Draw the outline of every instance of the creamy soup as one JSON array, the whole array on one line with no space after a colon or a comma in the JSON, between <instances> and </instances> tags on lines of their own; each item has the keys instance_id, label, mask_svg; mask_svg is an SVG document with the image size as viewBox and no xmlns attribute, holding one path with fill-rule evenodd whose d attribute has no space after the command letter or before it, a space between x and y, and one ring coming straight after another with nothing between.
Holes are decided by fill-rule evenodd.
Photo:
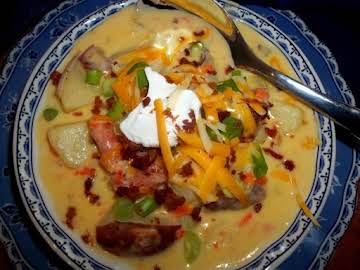
<instances>
[{"instance_id":1,"label":"creamy soup","mask_svg":"<svg viewBox=\"0 0 360 270\"><path fill-rule=\"evenodd\" d=\"M170 11L145 8L138 12L132 5L113 15L97 27L79 39L58 69L60 73L54 74L46 89L35 126L37 157L40 180L58 219L94 252L107 260L118 260L129 265L133 269L182 269L186 267L193 269L234 269L253 260L270 244L281 236L290 227L301 207L307 210L301 199L306 198L312 185L314 176L317 144L317 124L313 111L293 98L259 78L243 70L235 70L229 49L224 39L213 28L196 17L177 11ZM203 136L195 135L203 143L198 146L206 156L226 163L223 167L243 187L245 193L256 184L266 195L240 207L221 208L218 203L220 189L222 196L235 202L239 197L229 186L218 184L216 188L206 187L213 192L199 191L204 186L192 186L200 213L189 213L196 216L189 226L185 221L176 234L176 240L165 248L148 256L141 255L116 254L97 241L96 229L99 224L104 224L118 199L114 187L114 175L110 169L99 162L104 155L92 132L88 121L96 115L108 114L102 83L112 77L112 88L116 88L117 79L133 59L131 55L135 50L151 66L144 69L151 87L158 75L168 75L166 85L181 84L183 88L193 91L203 107L210 97L222 99L235 99L240 93L247 110L259 113L254 132L238 110L225 109L221 114L216 110L219 119L211 118L211 106L196 116L205 123L207 132L215 127L216 132ZM192 43L206 47L210 63L194 64L188 59L181 62L195 73L204 66L213 68L208 73L206 79L217 83L209 84L205 91L214 91L208 96L198 89L199 83L176 81L176 75L185 72L171 62L176 60L177 50L185 51L186 58L190 38ZM238 27L255 53L266 62L294 78L295 74L288 61L276 47L247 25L239 23ZM64 78L69 62L79 59L81 53L83 71L84 91L93 91L85 97L76 93L77 88L70 90L56 88L68 86ZM92 67L82 53L92 45L102 49L102 57L111 57L112 65L110 75L104 71L100 83L96 82L99 78L90 72ZM149 122L144 122L149 130L137 138L131 135L131 127L136 123L120 126L120 130L127 135L127 139L137 144L148 142L160 157L164 155L164 148L152 144L161 144L160 136L151 138L150 128L158 128ZM189 154L184 160L178 172L189 179L195 175L202 175L202 179L211 180L212 175L206 175L207 170ZM200 253L195 249L193 258L188 254L184 256L184 234L190 230L198 240ZM254 160L246 155L259 145L268 169L255 172ZM119 129L119 123L126 120L146 95L141 92L134 104L123 104L121 119L117 119L114 125ZM189 184L173 172L167 171L172 187L178 185L187 188ZM138 48L149 48L154 44L161 48L167 58L159 64L160 53L144 53ZM186 144L186 138L172 138L183 146L173 146L173 156L179 147L194 147L194 137ZM209 145L221 144L219 153L208 151L205 140L215 134L215 138ZM227 134L230 120L237 119L238 113L242 130L237 126L230 127L235 135ZM221 89L221 84L231 78L240 92L227 85ZM168 215L182 215L180 205ZM187 162L191 168L188 174L185 167ZM48 108L56 109L47 111L46 118L43 112ZM121 99L115 89L115 98ZM198 123L194 129L201 130ZM77 80L69 77L68 81Z\"/></svg>"}]
</instances>

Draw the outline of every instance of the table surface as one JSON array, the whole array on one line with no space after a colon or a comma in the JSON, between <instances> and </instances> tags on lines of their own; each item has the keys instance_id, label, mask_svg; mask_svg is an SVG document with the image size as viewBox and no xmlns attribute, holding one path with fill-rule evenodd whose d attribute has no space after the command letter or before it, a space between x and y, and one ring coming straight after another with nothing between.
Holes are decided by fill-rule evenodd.
<instances>
[{"instance_id":1,"label":"table surface","mask_svg":"<svg viewBox=\"0 0 360 270\"><path fill-rule=\"evenodd\" d=\"M360 102L360 92L353 89L360 89L360 81L358 77L359 68L354 68L354 63L360 63L360 55L357 51L360 47L357 37L360 33L358 23L355 23L356 17L360 12L360 1L341 1L341 6L339 6L339 1L323 0L312 1L308 0L297 1L293 0L242 0L241 4L258 4L283 9L291 9L301 16L312 31L328 46L335 56L338 62L341 73L353 91L356 100ZM0 42L0 67L6 55L11 48L21 36L31 29L31 27L45 15L47 11L57 6L61 0L12 0L6 13L0 11L0 33L4 33L6 38ZM327 267L327 270L336 270L340 269L345 270L355 269L360 263L360 200L358 195L357 200L357 205L354 216L348 229L337 248ZM0 243L0 269L11 269L11 265L4 248ZM19 22L14 24L11 29L6 28L6 23L16 21L17 18ZM340 40L346 40L346 50L343 50L343 44Z\"/></svg>"}]
</instances>

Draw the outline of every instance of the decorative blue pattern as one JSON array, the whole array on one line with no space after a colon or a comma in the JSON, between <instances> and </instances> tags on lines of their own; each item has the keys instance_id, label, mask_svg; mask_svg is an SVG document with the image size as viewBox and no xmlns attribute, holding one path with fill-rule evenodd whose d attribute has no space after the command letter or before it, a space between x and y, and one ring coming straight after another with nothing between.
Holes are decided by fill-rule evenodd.
<instances>
[{"instance_id":1,"label":"decorative blue pattern","mask_svg":"<svg viewBox=\"0 0 360 270\"><path fill-rule=\"evenodd\" d=\"M80 243L70 237L67 232L51 213L44 202L42 193L37 184L32 163L32 126L35 112L50 74L58 65L65 56L77 38L123 6L133 1L94 0L86 2L79 0L65 2L46 16L29 35L23 38L10 54L0 78L0 125L4 132L0 133L0 141L8 147L11 137L10 133L14 118L16 105L19 101L14 137L14 150L19 190L31 220L44 239L55 248L56 253L74 267L81 269L110 269ZM334 125L327 119L319 115L321 146L318 151L316 180L306 201L322 224L322 229L314 229L308 218L299 212L295 221L279 240L270 245L259 257L244 267L244 269L259 269L267 267L283 269L290 269L295 265L300 269L323 269L333 250L346 228L353 213L356 192L355 183L359 176L359 156L355 151L335 139ZM220 1L235 18L242 20L251 26L283 51L302 80L317 91L326 92L353 105L354 101L350 90L339 74L336 62L327 48L309 31L304 23L290 11L280 12L274 10L253 6L248 9L226 1ZM7 250L11 261L20 269L64 269L64 264L56 258L41 240L25 215L14 186L14 176L12 170L10 151L4 151L4 156L0 157L1 176L0 181L0 238ZM341 158L341 163L335 163L336 155ZM327 69L321 68L325 65Z\"/></svg>"}]
</instances>

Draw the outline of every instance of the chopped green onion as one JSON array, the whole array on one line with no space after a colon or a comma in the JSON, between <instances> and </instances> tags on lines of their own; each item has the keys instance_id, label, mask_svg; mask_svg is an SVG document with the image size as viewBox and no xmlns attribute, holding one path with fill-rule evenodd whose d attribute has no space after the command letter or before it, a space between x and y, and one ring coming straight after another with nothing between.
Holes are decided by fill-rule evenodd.
<instances>
[{"instance_id":1,"label":"chopped green onion","mask_svg":"<svg viewBox=\"0 0 360 270\"><path fill-rule=\"evenodd\" d=\"M216 134L212 129L207 126L206 125L206 130L208 135L212 141L217 141L218 139Z\"/></svg>"},{"instance_id":2,"label":"chopped green onion","mask_svg":"<svg viewBox=\"0 0 360 270\"><path fill-rule=\"evenodd\" d=\"M188 55L196 61L200 61L203 56L204 50L205 52L205 47L202 42L198 42L200 41L192 43L189 49L190 55Z\"/></svg>"},{"instance_id":3,"label":"chopped green onion","mask_svg":"<svg viewBox=\"0 0 360 270\"><path fill-rule=\"evenodd\" d=\"M100 83L102 75L102 73L101 71L96 69L91 69L93 70L88 70L86 74L86 78L85 81L86 83L91 85L98 86Z\"/></svg>"},{"instance_id":4,"label":"chopped green onion","mask_svg":"<svg viewBox=\"0 0 360 270\"><path fill-rule=\"evenodd\" d=\"M117 121L121 119L122 118L124 109L122 105L119 101L116 101L112 106L110 110L108 111L107 116L109 116L113 121Z\"/></svg>"},{"instance_id":5,"label":"chopped green onion","mask_svg":"<svg viewBox=\"0 0 360 270\"><path fill-rule=\"evenodd\" d=\"M153 198L149 196L146 196L141 198L135 202L135 211L139 216L144 217L148 216L151 213L156 209L158 208L158 206L156 202Z\"/></svg>"},{"instance_id":6,"label":"chopped green onion","mask_svg":"<svg viewBox=\"0 0 360 270\"><path fill-rule=\"evenodd\" d=\"M237 69L235 70L233 70L231 74L232 77L237 76L241 76L242 74L241 70Z\"/></svg>"},{"instance_id":7,"label":"chopped green onion","mask_svg":"<svg viewBox=\"0 0 360 270\"><path fill-rule=\"evenodd\" d=\"M134 204L129 199L125 198L118 198L115 204L114 213L116 219L120 221L127 220L133 217Z\"/></svg>"},{"instance_id":8,"label":"chopped green onion","mask_svg":"<svg viewBox=\"0 0 360 270\"><path fill-rule=\"evenodd\" d=\"M229 79L218 83L217 88L218 91L220 92L224 92L226 88L230 88L234 91L236 92L240 92L240 91L238 87L233 79Z\"/></svg>"},{"instance_id":9,"label":"chopped green onion","mask_svg":"<svg viewBox=\"0 0 360 270\"><path fill-rule=\"evenodd\" d=\"M56 118L58 114L58 110L54 108L48 108L44 110L43 113L44 118L48 121L50 121Z\"/></svg>"},{"instance_id":10,"label":"chopped green onion","mask_svg":"<svg viewBox=\"0 0 360 270\"><path fill-rule=\"evenodd\" d=\"M239 137L242 135L243 130L243 126L240 120L235 118L231 116L229 116L224 119L222 123L225 124L226 128L224 133L223 131L222 133L226 138L230 140L234 138Z\"/></svg>"},{"instance_id":11,"label":"chopped green onion","mask_svg":"<svg viewBox=\"0 0 360 270\"><path fill-rule=\"evenodd\" d=\"M148 64L144 62L139 62L135 64L128 70L127 74L129 74L133 72L138 69L142 69L143 70L146 66L147 68Z\"/></svg>"},{"instance_id":12,"label":"chopped green onion","mask_svg":"<svg viewBox=\"0 0 360 270\"><path fill-rule=\"evenodd\" d=\"M201 241L198 235L193 232L189 231L186 231L184 237L184 256L187 263L191 263L195 261L199 255L201 250Z\"/></svg>"},{"instance_id":13,"label":"chopped green onion","mask_svg":"<svg viewBox=\"0 0 360 270\"><path fill-rule=\"evenodd\" d=\"M148 80L146 76L145 72L142 68L142 70L138 70L137 73L137 81L138 89L139 87L140 91L142 91L146 90L149 86Z\"/></svg>"},{"instance_id":14,"label":"chopped green onion","mask_svg":"<svg viewBox=\"0 0 360 270\"><path fill-rule=\"evenodd\" d=\"M116 81L116 78L108 78L110 79L105 79L103 83L103 93L104 97L110 97L114 96L114 92L112 88L112 84Z\"/></svg>"},{"instance_id":15,"label":"chopped green onion","mask_svg":"<svg viewBox=\"0 0 360 270\"><path fill-rule=\"evenodd\" d=\"M257 144L256 143L255 148L252 154L252 159L254 167L253 170L254 174L257 179L262 177L266 175L268 168L268 167L260 146Z\"/></svg>"}]
</instances>

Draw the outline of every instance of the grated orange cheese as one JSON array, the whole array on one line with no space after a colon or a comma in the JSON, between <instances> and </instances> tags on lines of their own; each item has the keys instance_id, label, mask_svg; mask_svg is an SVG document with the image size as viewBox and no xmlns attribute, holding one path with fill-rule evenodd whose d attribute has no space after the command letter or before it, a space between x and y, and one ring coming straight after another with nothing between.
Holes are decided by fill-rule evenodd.
<instances>
[{"instance_id":1,"label":"grated orange cheese","mask_svg":"<svg viewBox=\"0 0 360 270\"><path fill-rule=\"evenodd\" d=\"M225 161L226 160L222 157L217 156L213 158L205 172L205 173L199 188L199 196L204 203L208 203L208 196L213 192L215 188L217 183L216 178L216 172L221 168L224 166Z\"/></svg>"},{"instance_id":2,"label":"grated orange cheese","mask_svg":"<svg viewBox=\"0 0 360 270\"><path fill-rule=\"evenodd\" d=\"M295 197L297 202L299 206L304 212L305 215L310 218L310 219L317 227L321 227L320 224L314 216L311 211L306 204L301 194L295 177L289 174L291 184L292 184L295 191Z\"/></svg>"},{"instance_id":3,"label":"grated orange cheese","mask_svg":"<svg viewBox=\"0 0 360 270\"><path fill-rule=\"evenodd\" d=\"M277 169L273 170L270 174L273 178L281 180L285 182L290 182L290 180L289 173L283 169Z\"/></svg>"},{"instance_id":4,"label":"grated orange cheese","mask_svg":"<svg viewBox=\"0 0 360 270\"><path fill-rule=\"evenodd\" d=\"M206 170L209 165L211 161L211 159L206 153L206 152L201 149L187 146L182 146L178 148L179 152L190 157L191 158L196 162L205 170Z\"/></svg>"},{"instance_id":5,"label":"grated orange cheese","mask_svg":"<svg viewBox=\"0 0 360 270\"><path fill-rule=\"evenodd\" d=\"M240 104L235 104L234 106L239 115L244 127L244 134L247 135L251 135L255 133L256 129L256 123L254 118L247 104L245 103L238 103Z\"/></svg>"},{"instance_id":6,"label":"grated orange cheese","mask_svg":"<svg viewBox=\"0 0 360 270\"><path fill-rule=\"evenodd\" d=\"M164 161L166 167L170 175L173 175L174 170L173 167L174 160L168 140L165 119L163 111L164 111L163 106L161 99L156 99L154 103L155 107L156 116L157 128L159 140L160 147Z\"/></svg>"},{"instance_id":7,"label":"grated orange cheese","mask_svg":"<svg viewBox=\"0 0 360 270\"><path fill-rule=\"evenodd\" d=\"M248 205L248 203L247 198L241 186L240 186L226 168L221 168L217 171L217 175L216 173L218 183L221 187L225 188L231 192L243 205Z\"/></svg>"}]
</instances>

